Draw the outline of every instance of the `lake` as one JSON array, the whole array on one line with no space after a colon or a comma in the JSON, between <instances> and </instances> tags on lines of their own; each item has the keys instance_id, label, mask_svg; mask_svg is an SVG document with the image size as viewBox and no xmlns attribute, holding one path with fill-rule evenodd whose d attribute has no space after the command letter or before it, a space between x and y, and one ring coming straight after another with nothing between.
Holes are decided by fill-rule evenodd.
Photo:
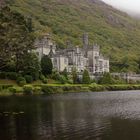
<instances>
[{"instance_id":1,"label":"lake","mask_svg":"<svg viewBox=\"0 0 140 140\"><path fill-rule=\"evenodd\" d=\"M43 96L6 97L0 97L0 140L140 140L140 91L116 91L114 92L108 92L86 93L74 93L61 95Z\"/></svg>"}]
</instances>

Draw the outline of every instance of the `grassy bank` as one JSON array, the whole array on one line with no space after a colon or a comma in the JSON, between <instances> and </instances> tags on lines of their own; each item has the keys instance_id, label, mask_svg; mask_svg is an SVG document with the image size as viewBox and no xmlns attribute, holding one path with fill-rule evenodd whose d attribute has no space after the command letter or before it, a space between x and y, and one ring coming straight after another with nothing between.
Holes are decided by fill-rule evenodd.
<instances>
[{"instance_id":1,"label":"grassy bank","mask_svg":"<svg viewBox=\"0 0 140 140\"><path fill-rule=\"evenodd\" d=\"M128 84L120 85L101 85L93 84L89 85L75 84L76 85L68 84L40 84L26 85L22 87L16 86L18 85L6 84L0 84L0 94L1 96L18 95L42 95L59 94L68 93L77 92L75 93L82 92L88 92L105 91L112 91L129 90L140 90L140 85L132 85Z\"/></svg>"}]
</instances>

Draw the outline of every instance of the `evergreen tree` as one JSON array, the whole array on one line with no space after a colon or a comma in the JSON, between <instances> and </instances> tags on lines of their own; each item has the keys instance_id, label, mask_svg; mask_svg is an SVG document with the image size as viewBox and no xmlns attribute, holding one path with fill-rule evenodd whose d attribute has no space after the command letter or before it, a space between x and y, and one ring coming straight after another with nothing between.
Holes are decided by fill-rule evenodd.
<instances>
[{"instance_id":1,"label":"evergreen tree","mask_svg":"<svg viewBox=\"0 0 140 140\"><path fill-rule=\"evenodd\" d=\"M82 83L85 84L90 84L91 82L90 76L88 70L85 69L83 73Z\"/></svg>"},{"instance_id":2,"label":"evergreen tree","mask_svg":"<svg viewBox=\"0 0 140 140\"><path fill-rule=\"evenodd\" d=\"M110 73L104 73L103 77L99 79L101 80L97 81L100 83L98 84L114 84L114 80Z\"/></svg>"},{"instance_id":3,"label":"evergreen tree","mask_svg":"<svg viewBox=\"0 0 140 140\"><path fill-rule=\"evenodd\" d=\"M52 73L53 65L51 59L46 55L44 55L41 60L41 64L42 74L47 75L53 74Z\"/></svg>"},{"instance_id":4,"label":"evergreen tree","mask_svg":"<svg viewBox=\"0 0 140 140\"><path fill-rule=\"evenodd\" d=\"M73 68L72 70L72 74L73 84L77 84L78 83L77 79L78 81L78 77L76 68Z\"/></svg>"},{"instance_id":5,"label":"evergreen tree","mask_svg":"<svg viewBox=\"0 0 140 140\"><path fill-rule=\"evenodd\" d=\"M37 80L39 77L39 73L41 72L41 68L39 60L36 54L34 53L28 53L24 56L23 63L23 68L22 72L23 70L23 75L28 75L32 76L34 80Z\"/></svg>"},{"instance_id":6,"label":"evergreen tree","mask_svg":"<svg viewBox=\"0 0 140 140\"><path fill-rule=\"evenodd\" d=\"M62 75L64 75L67 80L68 78L68 73L66 68L65 68L62 73Z\"/></svg>"}]
</instances>

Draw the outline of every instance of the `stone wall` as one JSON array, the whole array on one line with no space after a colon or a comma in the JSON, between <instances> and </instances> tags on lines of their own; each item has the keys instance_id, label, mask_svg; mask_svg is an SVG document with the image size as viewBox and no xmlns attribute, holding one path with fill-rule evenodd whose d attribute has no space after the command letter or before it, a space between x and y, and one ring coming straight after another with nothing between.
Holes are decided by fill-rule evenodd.
<instances>
[{"instance_id":1,"label":"stone wall","mask_svg":"<svg viewBox=\"0 0 140 140\"><path fill-rule=\"evenodd\" d=\"M112 76L118 76L123 79L127 81L127 82L134 81L135 82L140 81L140 74L128 73L111 73Z\"/></svg>"}]
</instances>

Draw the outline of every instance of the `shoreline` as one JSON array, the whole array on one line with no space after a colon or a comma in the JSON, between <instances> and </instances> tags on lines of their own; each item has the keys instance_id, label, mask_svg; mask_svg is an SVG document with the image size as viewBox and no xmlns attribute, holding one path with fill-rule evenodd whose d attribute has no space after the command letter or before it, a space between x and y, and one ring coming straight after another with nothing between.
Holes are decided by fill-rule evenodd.
<instances>
[{"instance_id":1,"label":"shoreline","mask_svg":"<svg viewBox=\"0 0 140 140\"><path fill-rule=\"evenodd\" d=\"M123 91L140 90L140 84L138 85L127 84L119 85L103 85L93 84L89 85L75 84L76 85L68 84L47 84L29 85L24 85L23 87L12 85L4 84L6 85L0 85L0 96L10 96L15 95L15 96L32 95L44 95L61 94L73 93L88 92L95 92L112 91Z\"/></svg>"}]
</instances>

